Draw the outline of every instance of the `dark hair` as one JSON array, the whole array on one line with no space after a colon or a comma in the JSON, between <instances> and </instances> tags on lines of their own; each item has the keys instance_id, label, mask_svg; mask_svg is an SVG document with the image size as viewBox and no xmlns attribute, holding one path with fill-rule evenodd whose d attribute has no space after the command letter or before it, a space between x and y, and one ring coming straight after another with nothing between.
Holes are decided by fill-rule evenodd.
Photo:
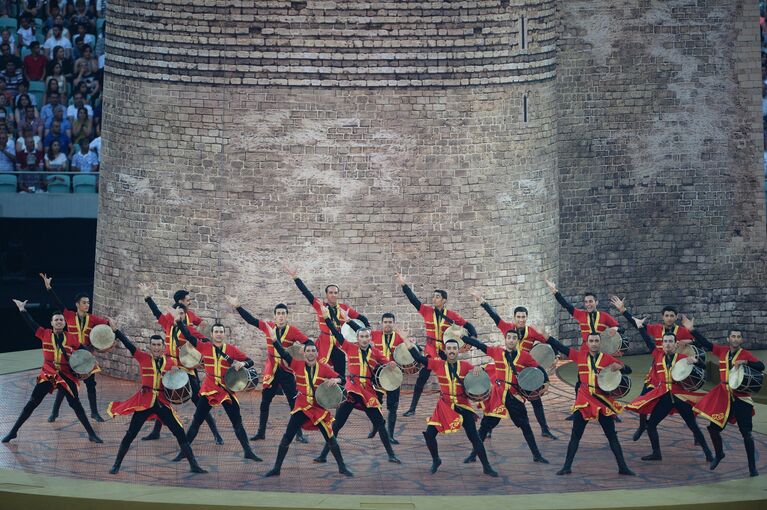
<instances>
[{"instance_id":1,"label":"dark hair","mask_svg":"<svg viewBox=\"0 0 767 510\"><path fill-rule=\"evenodd\" d=\"M440 289L435 289L433 293L440 294L442 298L446 300L448 299L448 295L447 291Z\"/></svg>"},{"instance_id":2,"label":"dark hair","mask_svg":"<svg viewBox=\"0 0 767 510\"><path fill-rule=\"evenodd\" d=\"M86 293L79 293L75 295L75 303L79 302L82 298L89 298L90 300L90 296Z\"/></svg>"},{"instance_id":3,"label":"dark hair","mask_svg":"<svg viewBox=\"0 0 767 510\"><path fill-rule=\"evenodd\" d=\"M35 40L29 45L30 49L32 49L36 47L40 47L40 45L39 41Z\"/></svg>"},{"instance_id":4,"label":"dark hair","mask_svg":"<svg viewBox=\"0 0 767 510\"><path fill-rule=\"evenodd\" d=\"M59 145L59 152L61 155L62 151L61 142L57 139L53 139L51 142L50 146L48 147L47 156L49 160L52 160L56 158L53 154L53 148L54 144L58 143Z\"/></svg>"},{"instance_id":5,"label":"dark hair","mask_svg":"<svg viewBox=\"0 0 767 510\"><path fill-rule=\"evenodd\" d=\"M289 313L288 306L283 303L278 303L274 308L273 313L277 314L276 313L276 311L280 309L284 309L286 313Z\"/></svg>"},{"instance_id":6,"label":"dark hair","mask_svg":"<svg viewBox=\"0 0 767 510\"><path fill-rule=\"evenodd\" d=\"M54 310L52 313L51 317L58 315L62 315L63 317L63 312L59 310Z\"/></svg>"},{"instance_id":7,"label":"dark hair","mask_svg":"<svg viewBox=\"0 0 767 510\"><path fill-rule=\"evenodd\" d=\"M225 331L225 327L222 323L218 322L215 322L211 327L211 333L215 328L219 327L224 329Z\"/></svg>"},{"instance_id":8,"label":"dark hair","mask_svg":"<svg viewBox=\"0 0 767 510\"><path fill-rule=\"evenodd\" d=\"M515 315L520 312L524 313L527 315L529 314L528 309L522 306L518 306L513 310L513 314Z\"/></svg>"},{"instance_id":9,"label":"dark hair","mask_svg":"<svg viewBox=\"0 0 767 510\"><path fill-rule=\"evenodd\" d=\"M28 88L29 88L29 82L25 77L19 84L19 86L24 86Z\"/></svg>"},{"instance_id":10,"label":"dark hair","mask_svg":"<svg viewBox=\"0 0 767 510\"><path fill-rule=\"evenodd\" d=\"M459 342L455 339L452 338L447 340L443 343L446 345L449 343L456 343L454 344L459 345Z\"/></svg>"},{"instance_id":11,"label":"dark hair","mask_svg":"<svg viewBox=\"0 0 767 510\"><path fill-rule=\"evenodd\" d=\"M181 289L183 290L177 290L174 294L173 296L174 302L178 303L179 301L189 295L189 291L185 290Z\"/></svg>"},{"instance_id":12,"label":"dark hair","mask_svg":"<svg viewBox=\"0 0 767 510\"><path fill-rule=\"evenodd\" d=\"M676 334L675 334L672 332L664 332L662 336L662 338L669 336L673 337L676 342L677 339Z\"/></svg>"},{"instance_id":13,"label":"dark hair","mask_svg":"<svg viewBox=\"0 0 767 510\"><path fill-rule=\"evenodd\" d=\"M325 287L325 293L327 294L328 291L330 287L336 287L336 289L340 291L340 287L338 285L334 284L330 284Z\"/></svg>"},{"instance_id":14,"label":"dark hair","mask_svg":"<svg viewBox=\"0 0 767 510\"><path fill-rule=\"evenodd\" d=\"M743 333L743 329L739 327L732 325L727 328L728 333L728 337L734 331L736 331L742 334Z\"/></svg>"},{"instance_id":15,"label":"dark hair","mask_svg":"<svg viewBox=\"0 0 767 510\"><path fill-rule=\"evenodd\" d=\"M673 312L674 314L678 314L678 312L676 308L672 306L664 306L662 309L662 313L669 312Z\"/></svg>"},{"instance_id":16,"label":"dark hair","mask_svg":"<svg viewBox=\"0 0 767 510\"><path fill-rule=\"evenodd\" d=\"M173 304L172 308L176 309L180 308L184 310L185 313L187 310L186 306L180 303L177 302Z\"/></svg>"},{"instance_id":17,"label":"dark hair","mask_svg":"<svg viewBox=\"0 0 767 510\"><path fill-rule=\"evenodd\" d=\"M84 37L79 35L75 37L74 40L75 43L80 42L82 42L84 39Z\"/></svg>"},{"instance_id":18,"label":"dark hair","mask_svg":"<svg viewBox=\"0 0 767 510\"><path fill-rule=\"evenodd\" d=\"M308 339L303 345L304 351L307 347L314 346L316 349L316 345L315 343L312 339Z\"/></svg>"},{"instance_id":19,"label":"dark hair","mask_svg":"<svg viewBox=\"0 0 767 510\"><path fill-rule=\"evenodd\" d=\"M395 315L394 314L390 312L387 312L383 314L381 318L382 322L385 319L390 318L394 321L396 321Z\"/></svg>"},{"instance_id":20,"label":"dark hair","mask_svg":"<svg viewBox=\"0 0 767 510\"><path fill-rule=\"evenodd\" d=\"M150 336L150 343L154 340L159 340L163 342L164 344L164 339L161 335L155 334Z\"/></svg>"},{"instance_id":21,"label":"dark hair","mask_svg":"<svg viewBox=\"0 0 767 510\"><path fill-rule=\"evenodd\" d=\"M583 297L584 299L589 296L592 296L596 302L597 300L598 302L598 297L596 293L594 292L588 291L584 293Z\"/></svg>"}]
</instances>

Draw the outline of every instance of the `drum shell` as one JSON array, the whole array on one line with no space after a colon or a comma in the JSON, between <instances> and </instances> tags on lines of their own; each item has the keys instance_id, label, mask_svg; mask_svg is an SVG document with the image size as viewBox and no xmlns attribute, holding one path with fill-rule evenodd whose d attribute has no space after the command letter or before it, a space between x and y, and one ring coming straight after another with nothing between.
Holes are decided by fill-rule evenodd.
<instances>
[{"instance_id":1,"label":"drum shell","mask_svg":"<svg viewBox=\"0 0 767 510\"><path fill-rule=\"evenodd\" d=\"M243 368L238 371L231 366L227 371L224 377L224 384L228 390L233 392L244 391L248 391L256 388L259 380L259 373L255 367Z\"/></svg>"},{"instance_id":2,"label":"drum shell","mask_svg":"<svg viewBox=\"0 0 767 510\"><path fill-rule=\"evenodd\" d=\"M401 385L403 377L403 371L397 366L393 367L399 371L399 376L394 375L393 381L399 383L395 385L390 383L385 376L385 372L390 370L387 365L380 365L374 370L373 381L373 385L376 390L381 392L396 391ZM390 386L387 389L386 385Z\"/></svg>"},{"instance_id":3,"label":"drum shell","mask_svg":"<svg viewBox=\"0 0 767 510\"><path fill-rule=\"evenodd\" d=\"M735 392L753 394L758 393L762 388L764 380L764 373L757 371L747 365L742 365L739 369L743 370L743 376L736 388L732 388L730 381L727 382L728 386Z\"/></svg>"},{"instance_id":4,"label":"drum shell","mask_svg":"<svg viewBox=\"0 0 767 510\"><path fill-rule=\"evenodd\" d=\"M179 405L191 399L192 395L191 384L188 374L180 370L174 370L164 373L162 379L164 394L170 403ZM185 383L183 384L176 384L178 383Z\"/></svg>"},{"instance_id":5,"label":"drum shell","mask_svg":"<svg viewBox=\"0 0 767 510\"><path fill-rule=\"evenodd\" d=\"M404 363L402 360L402 351L407 352L407 356L411 357L404 344L399 344L395 349L393 354L393 358L404 374L409 375L414 374L420 371L421 367L420 363L419 363L413 359L411 363ZM423 353L421 346L416 346L419 352Z\"/></svg>"},{"instance_id":6,"label":"drum shell","mask_svg":"<svg viewBox=\"0 0 767 510\"><path fill-rule=\"evenodd\" d=\"M87 379L96 365L96 360L92 353L84 347L73 352L69 359L70 368L76 377L81 380Z\"/></svg>"},{"instance_id":7,"label":"drum shell","mask_svg":"<svg viewBox=\"0 0 767 510\"><path fill-rule=\"evenodd\" d=\"M535 400L540 399L545 392L545 378L539 368L527 367L520 372L517 376L517 390L522 396L528 400Z\"/></svg>"},{"instance_id":8,"label":"drum shell","mask_svg":"<svg viewBox=\"0 0 767 510\"><path fill-rule=\"evenodd\" d=\"M470 373L466 375L462 381L464 392L469 400L476 402L482 402L488 399L492 389L492 385L489 376L485 371L481 371L479 375L475 377Z\"/></svg>"}]
</instances>

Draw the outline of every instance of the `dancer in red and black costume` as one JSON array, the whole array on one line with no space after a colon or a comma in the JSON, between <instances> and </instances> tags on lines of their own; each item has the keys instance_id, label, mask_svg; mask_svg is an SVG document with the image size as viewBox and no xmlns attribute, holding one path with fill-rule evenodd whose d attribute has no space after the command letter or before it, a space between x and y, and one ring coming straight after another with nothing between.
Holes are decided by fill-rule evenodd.
<instances>
[{"instance_id":1,"label":"dancer in red and black costume","mask_svg":"<svg viewBox=\"0 0 767 510\"><path fill-rule=\"evenodd\" d=\"M477 332L473 325L456 312L446 308L448 296L446 290L436 289L432 294L432 306L421 303L401 274L396 273L397 281L410 302L422 317L424 322L427 337L424 352L427 357L435 359L445 359L443 336L445 330L453 323L463 327L467 330L470 336L477 337ZM414 415L420 398L431 373L425 363L415 383L413 397L409 409L402 415L406 417Z\"/></svg>"},{"instance_id":2,"label":"dancer in red and black costume","mask_svg":"<svg viewBox=\"0 0 767 510\"><path fill-rule=\"evenodd\" d=\"M691 332L685 328L676 324L678 311L672 306L664 306L662 310L662 323L650 324L646 325L645 329L652 339L654 337L656 348L663 350L663 337L667 334L672 334L678 343L688 342L693 339ZM635 319L631 313L625 306L625 302L616 296L612 296L611 301L613 305L628 321L630 325L636 328L636 324ZM640 395L644 395L653 390L656 386L653 382L656 372L654 366L651 366L645 377L643 387ZM640 414L640 423L632 438L633 441L638 441L641 436L647 428L647 414Z\"/></svg>"},{"instance_id":3,"label":"dancer in red and black costume","mask_svg":"<svg viewBox=\"0 0 767 510\"><path fill-rule=\"evenodd\" d=\"M347 393L347 398L338 408L335 414L333 425L333 432L336 437L355 408L363 411L373 425L379 432L380 439L387 453L389 462L400 464L393 450L386 430L378 395L372 383L372 377L375 369L381 365L392 364L396 366L394 362L387 359L381 351L371 345L371 331L367 328L357 329L357 343L347 342L341 334L335 327L326 307L321 307L327 325L336 340L339 349L346 354L348 367L347 380L345 386ZM320 463L325 463L330 449L327 442L322 452L314 461Z\"/></svg>"},{"instance_id":4,"label":"dancer in red and black costume","mask_svg":"<svg viewBox=\"0 0 767 510\"><path fill-rule=\"evenodd\" d=\"M573 461L579 446L580 440L589 421L598 419L619 467L619 475L636 475L627 467L615 428L615 420L611 418L622 411L622 404L601 390L597 384L597 375L602 370L619 370L625 374L631 373L631 368L609 355L600 352L600 335L593 333L587 336L584 349L576 349L565 346L555 339L550 338L548 343L557 352L562 354L578 364L578 379L580 383L574 403L571 410L574 414L572 431L564 465L557 475L570 474Z\"/></svg>"},{"instance_id":5,"label":"dancer in red and black costume","mask_svg":"<svg viewBox=\"0 0 767 510\"><path fill-rule=\"evenodd\" d=\"M139 364L141 389L130 398L121 402L110 402L108 412L112 417L120 415L132 415L129 427L119 446L118 453L110 473L118 474L125 456L146 420L162 420L174 436L189 462L190 470L195 473L207 473L198 464L185 435L179 419L165 395L162 377L166 372L178 369L173 358L164 353L165 349L163 337L156 335L151 335L149 343L149 352L139 351L124 333L120 331L114 321L110 321L110 325L115 332L115 335Z\"/></svg>"},{"instance_id":6,"label":"dancer in red and black costume","mask_svg":"<svg viewBox=\"0 0 767 510\"><path fill-rule=\"evenodd\" d=\"M89 313L90 307L90 297L84 293L76 294L75 299L75 312L66 308L54 291L51 285L52 278L43 273L39 273L55 307L62 311L66 321L68 332L76 335L80 343L80 347L93 352L90 342L90 332L95 325L108 324L108 318ZM84 381L86 387L91 413L91 418L98 422L104 422L98 411L95 374L101 371L100 367L96 364L90 374ZM56 394L52 411L47 421L53 422L57 419L65 394L64 389L59 389Z\"/></svg>"},{"instance_id":7,"label":"dancer in red and black costume","mask_svg":"<svg viewBox=\"0 0 767 510\"><path fill-rule=\"evenodd\" d=\"M709 420L708 429L716 455L710 466L711 470L715 469L725 457L721 433L728 423L737 423L744 442L750 476L757 476L755 443L752 434L752 418L755 413L751 394L733 390L728 383L731 370L740 365L746 365L758 372L764 371L766 365L757 359L752 353L741 347L744 341L741 330L736 327L729 327L727 345L718 345L711 342L699 331L694 328L694 322L692 318L683 317L681 324L692 332L695 345L714 354L719 360L719 369L720 383L710 390L694 407L694 411Z\"/></svg>"},{"instance_id":8,"label":"dancer in red and black costume","mask_svg":"<svg viewBox=\"0 0 767 510\"><path fill-rule=\"evenodd\" d=\"M392 312L387 312L382 315L381 322L381 330L372 330L372 345L381 351L389 362L393 359L393 354L396 347L404 342L404 338L395 330L396 317ZM387 430L391 444L395 445L400 443L394 437L394 432L400 398L400 388L391 391L377 392L379 400L382 400L385 392L386 397L387 419L386 424ZM374 437L378 430L374 425L367 437L370 438ZM356 326L354 322L349 322L352 329Z\"/></svg>"},{"instance_id":9,"label":"dancer in red and black costume","mask_svg":"<svg viewBox=\"0 0 767 510\"><path fill-rule=\"evenodd\" d=\"M66 322L62 313L54 312L51 319L51 328L42 328L25 309L27 301L13 300L29 328L42 343L43 357L43 364L30 398L11 430L1 441L7 443L16 438L19 430L43 400L46 395L51 393L58 388L63 389L68 403L85 429L91 442L98 443L103 443L90 424L78 396L78 380L69 365L69 356L80 346L79 339L66 331Z\"/></svg>"},{"instance_id":10,"label":"dancer in red and black costume","mask_svg":"<svg viewBox=\"0 0 767 510\"><path fill-rule=\"evenodd\" d=\"M300 329L288 322L289 307L282 303L277 304L273 309L274 321L266 321L256 318L241 306L237 298L227 296L226 300L246 322L262 331L266 337L267 353L262 377L263 391L260 405L259 426L256 434L249 439L254 441L264 440L269 416L271 402L281 388L287 400L290 409L292 410L296 399L296 388L294 375L290 371L287 365L275 351L273 344L276 338L285 347L289 347L297 342L302 344L309 339ZM299 428L295 439L306 444L307 440ZM275 337L270 337L268 332L270 328L274 331Z\"/></svg>"},{"instance_id":11,"label":"dancer in red and black costume","mask_svg":"<svg viewBox=\"0 0 767 510\"><path fill-rule=\"evenodd\" d=\"M179 368L188 373L192 392L192 401L196 406L200 398L199 393L201 385L196 368L187 368L182 366L179 358L180 354L179 349L188 341L182 333L173 316L167 313L163 314L151 297L151 289L149 285L140 282L139 288L147 304L165 333L166 353L172 357ZM199 340L203 338L202 334L193 327L191 319L186 313L185 305L177 301L173 306L173 309L179 309L183 311L185 321L189 332ZM216 420L209 413L205 420L214 436L214 440L217 445L222 445L224 442L217 429ZM159 439L162 426L162 422L156 421L153 429L149 435L145 436L142 440L154 440Z\"/></svg>"},{"instance_id":12,"label":"dancer in red and black costume","mask_svg":"<svg viewBox=\"0 0 767 510\"><path fill-rule=\"evenodd\" d=\"M364 323L365 327L370 327L369 320L348 304L339 302L340 289L336 284L330 284L325 287L325 300L323 301L315 297L298 276L297 271L285 264L282 269L289 275L315 311L320 331L316 344L319 352L320 362L325 363L330 362L341 378L345 379L345 354L335 347L335 342L322 316L321 307L325 306L329 309L330 316L335 326L340 329L346 321L341 318L341 311L349 318L345 320L357 319Z\"/></svg>"},{"instance_id":13,"label":"dancer in red and black costume","mask_svg":"<svg viewBox=\"0 0 767 510\"><path fill-rule=\"evenodd\" d=\"M244 454L244 458L259 462L262 460L251 449L246 432L243 425L239 403L233 391L229 390L224 383L224 376L229 369L240 370L249 368L253 366L253 361L235 346L224 342L225 334L225 327L219 323L213 324L211 328L211 340L206 339L199 341L191 333L184 323L183 310L175 309L176 324L184 336L201 353L206 376L199 391L199 397L192 421L186 433L187 442L191 445L196 437L201 424L208 415L213 407L222 406L230 420L236 437L240 443ZM185 453L183 449L173 461L179 461L184 457Z\"/></svg>"},{"instance_id":14,"label":"dancer in red and black costume","mask_svg":"<svg viewBox=\"0 0 767 510\"><path fill-rule=\"evenodd\" d=\"M513 310L514 322L510 323L502 319L489 302L488 303L478 291L471 291L470 293L491 318L495 323L497 327L505 337L508 332L512 330L516 331L518 339L517 349L524 351L529 353L536 343L546 343L548 338L531 326L527 326L528 311L526 307L518 306ZM541 429L541 435L550 439L558 439L549 429L545 415L542 399L530 400L537 421Z\"/></svg>"}]
</instances>

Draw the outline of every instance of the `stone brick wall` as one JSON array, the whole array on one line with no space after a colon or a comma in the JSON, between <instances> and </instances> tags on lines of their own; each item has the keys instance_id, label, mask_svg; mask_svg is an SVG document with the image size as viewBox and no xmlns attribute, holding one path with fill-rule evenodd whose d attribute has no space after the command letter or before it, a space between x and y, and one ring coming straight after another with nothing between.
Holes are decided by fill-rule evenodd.
<instances>
[{"instance_id":1,"label":"stone brick wall","mask_svg":"<svg viewBox=\"0 0 767 510\"><path fill-rule=\"evenodd\" d=\"M560 187L560 288L575 301L586 289L599 292L603 305L608 305L608 292L627 297L633 310L657 317L663 304L671 304L692 315L713 340L724 337L727 323L744 326L746 338L766 346L765 202L762 187L762 123L760 117L761 83L757 2L724 0L655 2L636 0L605 2L574 0L558 3L561 25L557 71ZM575 337L572 322L560 314L563 337Z\"/></svg>"}]
</instances>

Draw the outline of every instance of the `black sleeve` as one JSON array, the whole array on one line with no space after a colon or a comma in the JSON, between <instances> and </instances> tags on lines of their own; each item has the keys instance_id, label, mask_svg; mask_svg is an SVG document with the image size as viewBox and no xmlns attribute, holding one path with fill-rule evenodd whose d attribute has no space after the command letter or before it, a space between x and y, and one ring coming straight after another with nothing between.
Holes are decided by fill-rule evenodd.
<instances>
[{"instance_id":1,"label":"black sleeve","mask_svg":"<svg viewBox=\"0 0 767 510\"><path fill-rule=\"evenodd\" d=\"M120 341L129 351L134 356L137 349L135 346L123 332L119 330L115 330L115 335Z\"/></svg>"},{"instance_id":2,"label":"black sleeve","mask_svg":"<svg viewBox=\"0 0 767 510\"><path fill-rule=\"evenodd\" d=\"M181 331L185 339L189 342L196 347L198 343L198 339L193 335L191 333L183 321L176 321L176 325Z\"/></svg>"},{"instance_id":3,"label":"black sleeve","mask_svg":"<svg viewBox=\"0 0 767 510\"><path fill-rule=\"evenodd\" d=\"M648 349L651 354L656 348L655 339L652 338L647 331L646 327L645 327L637 329L638 330ZM633 323L633 321L630 322Z\"/></svg>"},{"instance_id":4,"label":"black sleeve","mask_svg":"<svg viewBox=\"0 0 767 510\"><path fill-rule=\"evenodd\" d=\"M704 356L702 359L698 357L694 365L700 368L705 369L706 367L706 359Z\"/></svg>"},{"instance_id":5,"label":"black sleeve","mask_svg":"<svg viewBox=\"0 0 767 510\"><path fill-rule=\"evenodd\" d=\"M371 328L370 323L368 319L365 315L361 314L359 314L357 318L357 320L359 320L364 323L367 328Z\"/></svg>"},{"instance_id":6,"label":"black sleeve","mask_svg":"<svg viewBox=\"0 0 767 510\"><path fill-rule=\"evenodd\" d=\"M348 324L350 328L352 328L355 332L362 328L354 321L356 320L350 320L345 324Z\"/></svg>"},{"instance_id":7,"label":"black sleeve","mask_svg":"<svg viewBox=\"0 0 767 510\"><path fill-rule=\"evenodd\" d=\"M149 307L156 319L159 319L162 315L161 311L153 300L151 296L145 298L145 301Z\"/></svg>"},{"instance_id":8,"label":"black sleeve","mask_svg":"<svg viewBox=\"0 0 767 510\"><path fill-rule=\"evenodd\" d=\"M250 358L249 357L245 360L244 364L245 368L250 368L254 366L254 361Z\"/></svg>"},{"instance_id":9,"label":"black sleeve","mask_svg":"<svg viewBox=\"0 0 767 510\"><path fill-rule=\"evenodd\" d=\"M325 323L329 328L332 334L335 338L339 345L343 345L344 341L344 337L337 329L331 318L327 317L329 318L325 318Z\"/></svg>"},{"instance_id":10,"label":"black sleeve","mask_svg":"<svg viewBox=\"0 0 767 510\"><path fill-rule=\"evenodd\" d=\"M558 290L555 294L556 301L572 315L574 314L575 307L572 305Z\"/></svg>"},{"instance_id":11,"label":"black sleeve","mask_svg":"<svg viewBox=\"0 0 767 510\"><path fill-rule=\"evenodd\" d=\"M60 299L53 289L52 287L49 291L49 294L52 302L57 309L63 312L66 308L65 306Z\"/></svg>"},{"instance_id":12,"label":"black sleeve","mask_svg":"<svg viewBox=\"0 0 767 510\"><path fill-rule=\"evenodd\" d=\"M274 348L285 361L289 366L293 359L293 358L282 345L280 341L272 342Z\"/></svg>"},{"instance_id":13,"label":"black sleeve","mask_svg":"<svg viewBox=\"0 0 767 510\"><path fill-rule=\"evenodd\" d=\"M410 349L409 348L410 355L411 354L415 361L416 361L424 366L428 366L428 358L422 355L420 351L416 348L414 347Z\"/></svg>"},{"instance_id":14,"label":"black sleeve","mask_svg":"<svg viewBox=\"0 0 767 510\"><path fill-rule=\"evenodd\" d=\"M749 361L748 360L747 365L753 369L759 372L763 372L765 369L765 364L761 361Z\"/></svg>"},{"instance_id":15,"label":"black sleeve","mask_svg":"<svg viewBox=\"0 0 767 510\"><path fill-rule=\"evenodd\" d=\"M627 320L630 326L635 327L633 328L638 329L633 319L634 318L633 316L627 308L622 314Z\"/></svg>"},{"instance_id":16,"label":"black sleeve","mask_svg":"<svg viewBox=\"0 0 767 510\"><path fill-rule=\"evenodd\" d=\"M422 304L412 290L409 285L403 285L402 288L403 291L412 305L416 308L419 312Z\"/></svg>"},{"instance_id":17,"label":"black sleeve","mask_svg":"<svg viewBox=\"0 0 767 510\"><path fill-rule=\"evenodd\" d=\"M550 382L549 381L549 379L547 371L542 367L538 366L537 368L544 374L544 383Z\"/></svg>"},{"instance_id":18,"label":"black sleeve","mask_svg":"<svg viewBox=\"0 0 767 510\"><path fill-rule=\"evenodd\" d=\"M249 324L255 327L259 327L260 323L258 319L253 316L246 310L243 307L239 306L235 309L243 319Z\"/></svg>"},{"instance_id":19,"label":"black sleeve","mask_svg":"<svg viewBox=\"0 0 767 510\"><path fill-rule=\"evenodd\" d=\"M468 344L480 350L484 353L487 353L487 345L480 341L475 337L468 335L462 337L463 341Z\"/></svg>"},{"instance_id":20,"label":"black sleeve","mask_svg":"<svg viewBox=\"0 0 767 510\"><path fill-rule=\"evenodd\" d=\"M40 326L32 317L29 313L28 311L24 310L20 312L23 318L33 333L35 333Z\"/></svg>"},{"instance_id":21,"label":"black sleeve","mask_svg":"<svg viewBox=\"0 0 767 510\"><path fill-rule=\"evenodd\" d=\"M713 351L713 344L701 333L694 329L691 332L694 338L694 344L708 351Z\"/></svg>"},{"instance_id":22,"label":"black sleeve","mask_svg":"<svg viewBox=\"0 0 767 510\"><path fill-rule=\"evenodd\" d=\"M491 318L495 323L496 327L500 322L501 318L490 304L486 301L481 304L481 306Z\"/></svg>"},{"instance_id":23,"label":"black sleeve","mask_svg":"<svg viewBox=\"0 0 767 510\"><path fill-rule=\"evenodd\" d=\"M469 335L475 337L475 339L478 335L478 334L475 327L470 322L466 322L464 326L464 328L468 331Z\"/></svg>"},{"instance_id":24,"label":"black sleeve","mask_svg":"<svg viewBox=\"0 0 767 510\"><path fill-rule=\"evenodd\" d=\"M560 353L565 355L569 357L570 347L564 345L556 339L550 336L547 342L552 348L556 353Z\"/></svg>"},{"instance_id":25,"label":"black sleeve","mask_svg":"<svg viewBox=\"0 0 767 510\"><path fill-rule=\"evenodd\" d=\"M631 367L625 364L624 364L622 368L620 370L621 373L627 375L632 373L632 371Z\"/></svg>"},{"instance_id":26,"label":"black sleeve","mask_svg":"<svg viewBox=\"0 0 767 510\"><path fill-rule=\"evenodd\" d=\"M296 285L301 292L306 298L310 304L314 303L315 298L311 291L307 288L303 281L299 278L295 278L294 281Z\"/></svg>"}]
</instances>

